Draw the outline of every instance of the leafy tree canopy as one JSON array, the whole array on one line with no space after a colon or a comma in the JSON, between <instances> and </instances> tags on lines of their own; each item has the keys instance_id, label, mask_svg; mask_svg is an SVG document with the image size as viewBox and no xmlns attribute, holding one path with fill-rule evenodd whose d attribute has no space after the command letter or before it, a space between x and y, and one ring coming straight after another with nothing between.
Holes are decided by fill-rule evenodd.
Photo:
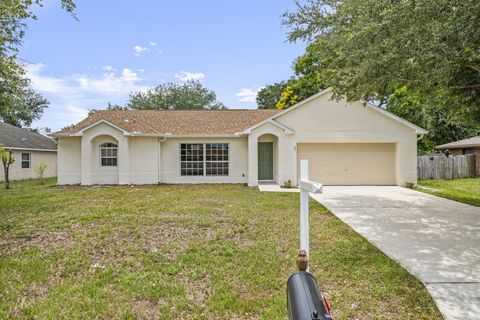
<instances>
[{"instance_id":1,"label":"leafy tree canopy","mask_svg":"<svg viewBox=\"0 0 480 320\"><path fill-rule=\"evenodd\" d=\"M445 106L423 98L422 96L408 91L407 87L403 87L396 90L384 107L391 112L429 131L422 139L418 141L418 150L420 154L427 154L435 151L435 146L458 140L476 135L480 130L480 123L474 119L454 114Z\"/></svg>"},{"instance_id":2,"label":"leafy tree canopy","mask_svg":"<svg viewBox=\"0 0 480 320\"><path fill-rule=\"evenodd\" d=\"M258 91L256 99L258 109L273 109L276 105L280 98L282 93L284 90L286 85L286 81L282 81L269 85L267 85Z\"/></svg>"},{"instance_id":3,"label":"leafy tree canopy","mask_svg":"<svg viewBox=\"0 0 480 320\"><path fill-rule=\"evenodd\" d=\"M336 97L344 96L349 100L383 100L402 87L408 88L408 92L442 105L450 112L480 119L480 32L480 2L475 0L404 0L400 1L382 0L353 0L347 1L325 0L310 0L303 4L297 3L298 10L284 14L284 23L291 28L289 35L290 41L305 40L310 43L309 47L315 54L324 58L324 63L320 68L314 67L317 77L321 78L325 85L332 88Z\"/></svg>"},{"instance_id":4,"label":"leafy tree canopy","mask_svg":"<svg viewBox=\"0 0 480 320\"><path fill-rule=\"evenodd\" d=\"M132 109L138 109L142 110L149 109L155 110L156 109L174 110L185 109L224 109L225 107L222 103L218 101L215 92L206 88L198 81L188 81L182 84L170 83L161 84L144 92L141 91L130 94L130 99L126 106Z\"/></svg>"},{"instance_id":5,"label":"leafy tree canopy","mask_svg":"<svg viewBox=\"0 0 480 320\"><path fill-rule=\"evenodd\" d=\"M0 105L0 118L2 121L18 127L30 127L33 121L40 119L44 109L48 106L49 102L36 92L27 86L22 88L14 94L8 96Z\"/></svg>"}]
</instances>

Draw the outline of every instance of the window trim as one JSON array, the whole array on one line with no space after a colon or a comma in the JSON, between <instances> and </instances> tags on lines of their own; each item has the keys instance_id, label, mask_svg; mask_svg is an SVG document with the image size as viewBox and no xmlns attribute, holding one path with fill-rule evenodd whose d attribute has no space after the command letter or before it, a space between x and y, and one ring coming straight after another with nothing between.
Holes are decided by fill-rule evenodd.
<instances>
[{"instance_id":1,"label":"window trim","mask_svg":"<svg viewBox=\"0 0 480 320\"><path fill-rule=\"evenodd\" d=\"M31 167L31 153L27 152L22 152L21 155L21 168L24 169L30 169ZM28 160L24 160L23 157L23 155L28 155ZM24 163L26 162L28 163L28 167L24 167Z\"/></svg>"},{"instance_id":2,"label":"window trim","mask_svg":"<svg viewBox=\"0 0 480 320\"><path fill-rule=\"evenodd\" d=\"M230 165L231 161L231 151L230 147L231 143L229 142L180 142L178 145L178 159L179 171L180 177L229 177L230 175L231 169ZM182 172L182 147L181 149L182 144L199 144L203 145L203 175L183 175ZM227 144L227 151L228 161L207 161L206 154L206 144ZM227 162L227 174L225 175L211 174L207 175L207 162Z\"/></svg>"},{"instance_id":3,"label":"window trim","mask_svg":"<svg viewBox=\"0 0 480 320\"><path fill-rule=\"evenodd\" d=\"M224 143L218 142L210 143L212 142L208 143L205 143L205 176L217 176L215 177L222 176L229 176L230 172L230 148L229 143ZM207 160L206 155L207 149L207 145L227 145L227 160ZM207 171L207 163L227 163L227 174L208 174ZM218 172L218 167L217 170Z\"/></svg>"},{"instance_id":4,"label":"window trim","mask_svg":"<svg viewBox=\"0 0 480 320\"><path fill-rule=\"evenodd\" d=\"M103 142L99 144L98 153L99 151L99 167L104 168L109 168L109 167L113 168L118 167L118 145L117 143L108 141L109 142ZM116 156L102 156L102 150L116 150ZM103 165L102 162L103 159L115 159L115 165ZM114 147L112 146L108 147L105 145L109 145L110 144L114 145Z\"/></svg>"}]
</instances>

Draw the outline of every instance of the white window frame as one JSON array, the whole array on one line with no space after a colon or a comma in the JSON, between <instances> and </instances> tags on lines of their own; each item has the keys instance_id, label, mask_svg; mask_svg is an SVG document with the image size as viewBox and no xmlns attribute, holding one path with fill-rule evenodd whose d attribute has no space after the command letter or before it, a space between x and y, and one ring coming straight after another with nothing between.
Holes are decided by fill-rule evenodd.
<instances>
[{"instance_id":1,"label":"white window frame","mask_svg":"<svg viewBox=\"0 0 480 320\"><path fill-rule=\"evenodd\" d=\"M21 168L24 169L30 169L31 167L31 153L26 152L22 152L21 155ZM24 160L23 157L24 153L26 155L28 155L28 160ZM28 167L25 167L23 166L25 162L28 163Z\"/></svg>"},{"instance_id":2,"label":"white window frame","mask_svg":"<svg viewBox=\"0 0 480 320\"><path fill-rule=\"evenodd\" d=\"M100 144L99 149L99 163L100 167L117 167L118 165L118 144L111 142L105 142ZM104 165L102 161L104 159L115 159L115 164L110 165L106 164ZM110 150L112 155L109 156L107 155L103 156L102 153L103 150L107 150L106 151ZM116 155L113 155L114 150ZM114 146L109 146L112 145Z\"/></svg>"},{"instance_id":3,"label":"white window frame","mask_svg":"<svg viewBox=\"0 0 480 320\"><path fill-rule=\"evenodd\" d=\"M230 160L231 156L230 151L230 143L226 142L209 142L205 143L191 142L185 143L179 143L178 149L179 151L179 170L180 176L185 177L225 177L230 176ZM203 146L203 175L190 175L186 174L186 175L182 174L182 162L188 163L188 160L182 161L182 144L188 145L193 144L199 144ZM211 160L207 161L207 152L206 152L208 144L223 144L227 145L227 160ZM207 174L207 163L224 163L227 162L227 174ZM200 161L194 161L198 163Z\"/></svg>"},{"instance_id":4,"label":"white window frame","mask_svg":"<svg viewBox=\"0 0 480 320\"><path fill-rule=\"evenodd\" d=\"M206 154L205 157L205 175L208 176L229 176L230 170L229 171L230 157L230 147L228 143L205 143L205 154L207 151L207 145L226 145L227 147L227 160L207 160ZM227 173L225 174L211 174L213 173L208 174L208 168L207 164L209 163L226 163L226 167Z\"/></svg>"}]
</instances>

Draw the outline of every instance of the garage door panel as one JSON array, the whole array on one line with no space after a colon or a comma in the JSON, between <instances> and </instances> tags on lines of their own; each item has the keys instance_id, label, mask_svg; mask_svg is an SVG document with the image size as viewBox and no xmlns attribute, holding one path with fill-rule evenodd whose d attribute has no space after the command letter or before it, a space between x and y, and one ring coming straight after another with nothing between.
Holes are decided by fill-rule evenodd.
<instances>
[{"instance_id":1,"label":"garage door panel","mask_svg":"<svg viewBox=\"0 0 480 320\"><path fill-rule=\"evenodd\" d=\"M309 159L309 178L327 185L392 185L396 184L395 173L395 144L391 143L331 143L327 144L299 144L297 148L298 161L302 159Z\"/></svg>"}]
</instances>

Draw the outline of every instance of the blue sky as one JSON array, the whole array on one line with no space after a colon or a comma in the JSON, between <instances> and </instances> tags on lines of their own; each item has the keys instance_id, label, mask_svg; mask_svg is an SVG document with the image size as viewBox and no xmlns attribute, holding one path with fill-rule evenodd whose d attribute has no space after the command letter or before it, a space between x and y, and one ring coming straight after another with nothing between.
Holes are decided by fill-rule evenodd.
<instances>
[{"instance_id":1,"label":"blue sky","mask_svg":"<svg viewBox=\"0 0 480 320\"><path fill-rule=\"evenodd\" d=\"M55 130L84 118L90 108L104 109L108 102L124 104L131 91L144 90L149 87L165 82L181 82L187 79L197 79L216 92L219 100L223 102L230 108L256 108L255 93L263 85L288 78L292 73L291 67L294 58L302 54L306 45L286 43L286 28L281 26L281 13L294 8L293 0L221 1L208 0L160 1L77 0L79 22L61 10L56 0L46 0L43 8L36 10L39 19L28 23L29 27L19 56L31 64L26 67L33 86L45 96L51 103L40 121L34 123L34 127L49 127Z\"/></svg>"}]
</instances>

